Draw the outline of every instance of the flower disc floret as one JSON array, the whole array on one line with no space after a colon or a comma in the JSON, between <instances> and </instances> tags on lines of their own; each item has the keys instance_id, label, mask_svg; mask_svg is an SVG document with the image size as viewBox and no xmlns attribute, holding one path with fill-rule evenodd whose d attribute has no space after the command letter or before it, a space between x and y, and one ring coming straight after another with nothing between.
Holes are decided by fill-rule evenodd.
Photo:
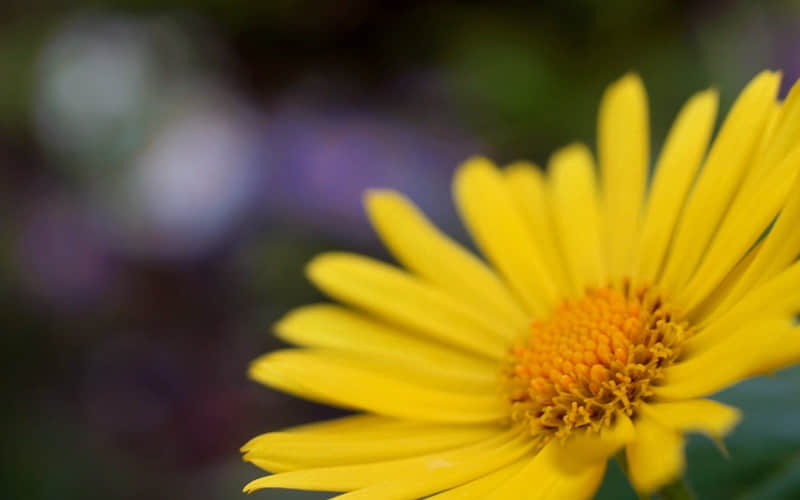
<instances>
[{"instance_id":1,"label":"flower disc floret","mask_svg":"<svg viewBox=\"0 0 800 500\"><path fill-rule=\"evenodd\" d=\"M688 324L665 302L660 294L645 286L633 287L626 281L619 285L588 289L582 298L565 300L547 319L532 321L527 339L512 348L503 369L512 420L529 426L531 433L565 438L578 429L597 431L612 424L619 413L632 417L641 403L653 398L652 387L663 380L663 369L672 364L680 354L680 346L689 334Z\"/></svg>"}]
</instances>

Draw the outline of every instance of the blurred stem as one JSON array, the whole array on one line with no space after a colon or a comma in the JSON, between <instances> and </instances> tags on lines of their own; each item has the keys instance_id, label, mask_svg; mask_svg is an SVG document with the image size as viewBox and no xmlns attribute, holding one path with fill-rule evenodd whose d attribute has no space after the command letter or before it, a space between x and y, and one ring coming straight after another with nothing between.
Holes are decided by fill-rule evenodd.
<instances>
[{"instance_id":1,"label":"blurred stem","mask_svg":"<svg viewBox=\"0 0 800 500\"><path fill-rule=\"evenodd\" d=\"M685 478L682 477L674 482L665 486L656 493L656 498L662 500L696 500L695 495ZM629 482L630 480L627 459L624 448L614 456L616 459ZM638 500L649 500L652 496L642 493L636 492Z\"/></svg>"}]
</instances>

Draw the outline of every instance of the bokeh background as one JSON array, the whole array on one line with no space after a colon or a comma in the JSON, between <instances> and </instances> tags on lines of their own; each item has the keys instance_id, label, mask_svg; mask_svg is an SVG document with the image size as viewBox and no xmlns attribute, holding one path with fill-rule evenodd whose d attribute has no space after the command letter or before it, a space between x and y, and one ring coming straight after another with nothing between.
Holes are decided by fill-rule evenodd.
<instances>
[{"instance_id":1,"label":"bokeh background","mask_svg":"<svg viewBox=\"0 0 800 500\"><path fill-rule=\"evenodd\" d=\"M305 261L322 249L345 249L385 257L360 210L361 191L371 186L402 189L456 237L466 239L449 201L449 178L459 161L477 152L503 163L524 157L544 164L550 151L577 138L593 145L597 105L604 86L630 69L641 73L649 89L655 152L682 100L711 84L720 88L724 110L749 78L764 67L784 70L785 90L800 74L800 6L797 2L703 1L550 1L531 3L315 1L130 0L78 2L5 0L0 6L0 355L3 394L0 498L240 499L240 487L260 472L239 460L238 447L254 434L341 413L259 387L244 376L249 360L280 345L270 334L270 324L291 307L320 299L301 275ZM800 498L800 370L791 370L726 391L719 399L744 407L745 421L726 444L732 458L725 459L708 439L690 440L690 478L701 498ZM633 498L618 470L611 470L600 498ZM254 498L321 498L314 494L260 491Z\"/></svg>"}]
</instances>

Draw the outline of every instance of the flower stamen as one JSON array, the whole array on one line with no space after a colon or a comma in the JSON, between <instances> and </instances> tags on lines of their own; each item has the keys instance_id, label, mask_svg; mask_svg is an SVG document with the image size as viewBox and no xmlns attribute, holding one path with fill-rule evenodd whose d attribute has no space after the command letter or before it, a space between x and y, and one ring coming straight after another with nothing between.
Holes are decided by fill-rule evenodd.
<instances>
[{"instance_id":1,"label":"flower stamen","mask_svg":"<svg viewBox=\"0 0 800 500\"><path fill-rule=\"evenodd\" d=\"M528 425L532 434L548 434L563 439L579 428L597 431L612 424L618 412L633 418L639 405L652 397L652 386L663 379L663 369L671 364L680 354L680 346L690 333L687 323L665 302L657 291L645 286L633 288L627 280L620 284L588 289L582 298L567 300L558 306L548 319L532 321L527 339L511 349L503 371L512 422Z\"/></svg>"}]
</instances>

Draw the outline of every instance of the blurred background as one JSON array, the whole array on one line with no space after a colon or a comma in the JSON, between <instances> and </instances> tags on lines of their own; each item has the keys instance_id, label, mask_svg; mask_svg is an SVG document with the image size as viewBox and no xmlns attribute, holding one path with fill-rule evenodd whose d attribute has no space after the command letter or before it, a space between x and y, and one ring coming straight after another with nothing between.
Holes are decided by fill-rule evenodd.
<instances>
[{"instance_id":1,"label":"blurred background","mask_svg":"<svg viewBox=\"0 0 800 500\"><path fill-rule=\"evenodd\" d=\"M289 308L321 298L302 277L303 264L319 250L344 249L385 257L361 212L361 192L368 187L394 187L407 193L447 230L464 240L449 199L449 179L458 162L475 153L486 154L503 163L524 157L543 164L551 150L577 138L593 145L597 106L604 86L628 70L640 71L650 94L654 152L681 102L698 90L714 85L721 90L723 110L750 77L763 68L783 69L786 89L800 74L800 4L795 2L705 1L546 1L522 7L524 3L317 1L118 0L114 1L5 0L0 6L0 354L4 406L0 498L211 498L239 498L241 487L260 472L240 460L238 446L259 433L340 413L259 387L244 376L249 360L280 345L270 334L270 324ZM691 479L701 498L800 498L800 370L789 370L769 380L750 381L719 396L745 409L745 421L727 443L732 458L726 460L708 439L692 439L689 448ZM615 468L602 488L600 498L635 498ZM258 492L257 498L322 498L312 493Z\"/></svg>"}]
</instances>

